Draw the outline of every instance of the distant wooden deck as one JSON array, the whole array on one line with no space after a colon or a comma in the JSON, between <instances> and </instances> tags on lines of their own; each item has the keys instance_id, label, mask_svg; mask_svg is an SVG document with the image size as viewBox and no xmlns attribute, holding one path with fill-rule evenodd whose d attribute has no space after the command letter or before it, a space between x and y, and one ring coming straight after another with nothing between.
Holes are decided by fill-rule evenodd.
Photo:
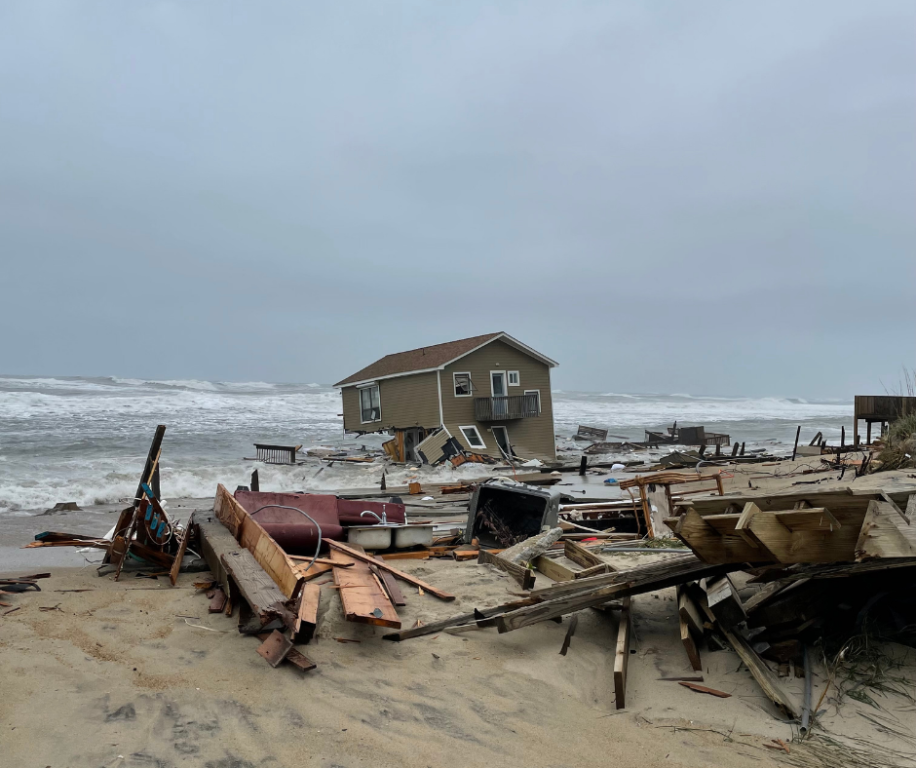
<instances>
[{"instance_id":1,"label":"distant wooden deck","mask_svg":"<svg viewBox=\"0 0 916 768\"><path fill-rule=\"evenodd\" d=\"M879 422L882 426L882 435L887 424L903 416L916 412L916 397L900 396L858 396L854 397L854 435L855 443L859 445L860 439L858 427L859 419L866 422L866 443L871 443L871 425Z\"/></svg>"}]
</instances>

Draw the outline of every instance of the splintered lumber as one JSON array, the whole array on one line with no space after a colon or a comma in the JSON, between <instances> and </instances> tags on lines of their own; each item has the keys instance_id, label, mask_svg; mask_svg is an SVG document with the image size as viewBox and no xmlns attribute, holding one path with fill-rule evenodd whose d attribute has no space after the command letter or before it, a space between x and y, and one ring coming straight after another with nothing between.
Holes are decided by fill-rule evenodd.
<instances>
[{"instance_id":1,"label":"splintered lumber","mask_svg":"<svg viewBox=\"0 0 916 768\"><path fill-rule=\"evenodd\" d=\"M568 559L587 569L597 567L604 566L606 570L614 570L609 565L594 553L590 551L577 542L567 540L564 543L564 556Z\"/></svg>"},{"instance_id":2,"label":"splintered lumber","mask_svg":"<svg viewBox=\"0 0 916 768\"><path fill-rule=\"evenodd\" d=\"M569 582L560 583L547 587L533 590L531 596L541 601L552 599L566 595L585 593L596 587L615 584L623 580L621 574L638 573L641 578L650 578L656 575L661 575L685 572L691 572L694 567L707 567L693 555L688 553L668 557L662 561L638 566L630 571L618 571ZM738 568L731 568L723 571L728 572Z\"/></svg>"},{"instance_id":3,"label":"splintered lumber","mask_svg":"<svg viewBox=\"0 0 916 768\"><path fill-rule=\"evenodd\" d=\"M316 663L307 658L307 657L295 648L291 648L286 655L286 661L291 663L302 671L308 671L317 667Z\"/></svg>"},{"instance_id":4,"label":"splintered lumber","mask_svg":"<svg viewBox=\"0 0 916 768\"><path fill-rule=\"evenodd\" d=\"M396 606L406 606L406 600L393 574L379 567L376 563L375 565L370 565L370 569L381 579L382 584L392 603ZM379 558L375 558L377 562Z\"/></svg>"},{"instance_id":5,"label":"splintered lumber","mask_svg":"<svg viewBox=\"0 0 916 768\"><path fill-rule=\"evenodd\" d=\"M170 570L170 582L172 586L176 586L179 573L192 531L193 517L193 510L189 515L179 547Z\"/></svg>"},{"instance_id":6,"label":"splintered lumber","mask_svg":"<svg viewBox=\"0 0 916 768\"><path fill-rule=\"evenodd\" d=\"M678 604L678 616L680 636L687 655L692 667L696 671L702 670L701 658L695 641L703 636L703 622L699 612L683 585L679 585L676 589Z\"/></svg>"},{"instance_id":7,"label":"splintered lumber","mask_svg":"<svg viewBox=\"0 0 916 768\"><path fill-rule=\"evenodd\" d=\"M210 601L208 608L208 613L220 613L225 610L227 602L227 597L222 588L216 588Z\"/></svg>"},{"instance_id":8,"label":"splintered lumber","mask_svg":"<svg viewBox=\"0 0 916 768\"><path fill-rule=\"evenodd\" d=\"M557 527L533 536L506 549L501 553L501 557L506 561L524 566L548 550L564 533L562 529Z\"/></svg>"},{"instance_id":9,"label":"splintered lumber","mask_svg":"<svg viewBox=\"0 0 916 768\"><path fill-rule=\"evenodd\" d=\"M360 552L345 544L332 540L326 540L331 549L349 556L351 558L369 564L373 564L391 573L396 577L440 599L448 601L454 600L455 596L438 589L382 560L378 560L367 554ZM334 568L335 576L340 569ZM332 556L332 561L337 559Z\"/></svg>"},{"instance_id":10,"label":"splintered lumber","mask_svg":"<svg viewBox=\"0 0 916 768\"><path fill-rule=\"evenodd\" d=\"M617 709L625 708L627 670L629 654L630 632L630 598L625 598L624 607L620 613L614 666L615 705Z\"/></svg>"},{"instance_id":11,"label":"splintered lumber","mask_svg":"<svg viewBox=\"0 0 916 768\"><path fill-rule=\"evenodd\" d=\"M511 631L579 610L608 602L609 600L654 591L708 576L716 576L740 568L740 564L708 565L690 557L687 563L682 562L673 566L669 563L659 564L668 567L646 566L570 583L578 590L567 591L567 584L559 584L547 589L533 591L530 596L543 601L505 613L496 619L496 625L500 633ZM559 597L547 598L553 590L564 590ZM614 582L604 581L613 576ZM600 584L588 584L600 580Z\"/></svg>"},{"instance_id":12,"label":"splintered lumber","mask_svg":"<svg viewBox=\"0 0 916 768\"><path fill-rule=\"evenodd\" d=\"M742 602L732 582L728 575L724 575L720 578L706 580L705 588L708 608L720 623L725 623L729 625L735 625L746 619L747 615Z\"/></svg>"},{"instance_id":13,"label":"splintered lumber","mask_svg":"<svg viewBox=\"0 0 916 768\"><path fill-rule=\"evenodd\" d=\"M916 557L916 525L911 524L895 505L886 502L870 501L867 510L856 546L855 559L859 561L872 559Z\"/></svg>"},{"instance_id":14,"label":"splintered lumber","mask_svg":"<svg viewBox=\"0 0 916 768\"><path fill-rule=\"evenodd\" d=\"M273 581L255 560L249 551L241 549L224 553L221 557L225 572L229 575L248 604L261 621L267 621L282 614L284 605L286 599Z\"/></svg>"},{"instance_id":15,"label":"splintered lumber","mask_svg":"<svg viewBox=\"0 0 916 768\"><path fill-rule=\"evenodd\" d=\"M256 651L275 669L288 655L293 646L292 641L280 632L274 629L270 634Z\"/></svg>"},{"instance_id":16,"label":"splintered lumber","mask_svg":"<svg viewBox=\"0 0 916 768\"><path fill-rule=\"evenodd\" d=\"M495 555L485 550L481 549L478 556L478 564L490 564L506 572L524 589L533 589L535 581L535 575L531 570L519 564L504 559L499 555Z\"/></svg>"},{"instance_id":17,"label":"splintered lumber","mask_svg":"<svg viewBox=\"0 0 916 768\"><path fill-rule=\"evenodd\" d=\"M603 563L603 564L590 567L580 571L576 572L574 578L577 579L583 579L592 577L596 575L612 572L617 570L615 567L607 563Z\"/></svg>"},{"instance_id":18,"label":"splintered lumber","mask_svg":"<svg viewBox=\"0 0 916 768\"><path fill-rule=\"evenodd\" d=\"M215 522L199 522L198 527L200 538L201 553L215 579L220 585L227 598L226 612L231 614L234 592L225 567L222 561L222 555L242 550L231 534L222 524Z\"/></svg>"},{"instance_id":19,"label":"splintered lumber","mask_svg":"<svg viewBox=\"0 0 916 768\"><path fill-rule=\"evenodd\" d=\"M292 598L298 591L301 580L295 563L264 529L260 525L236 500L223 485L219 483L214 504L214 514L230 531L239 543L250 552L261 567L269 574L286 598Z\"/></svg>"},{"instance_id":20,"label":"splintered lumber","mask_svg":"<svg viewBox=\"0 0 916 768\"><path fill-rule=\"evenodd\" d=\"M556 562L556 561L545 555L541 555L534 560L533 564L536 570L554 581L559 582L572 581L575 577L576 571Z\"/></svg>"},{"instance_id":21,"label":"splintered lumber","mask_svg":"<svg viewBox=\"0 0 916 768\"><path fill-rule=\"evenodd\" d=\"M330 554L332 562L354 562L354 567L333 568L334 581L337 586L343 612L346 620L355 622L400 629L401 622L393 605L379 583L370 571L368 563L332 547Z\"/></svg>"},{"instance_id":22,"label":"splintered lumber","mask_svg":"<svg viewBox=\"0 0 916 768\"><path fill-rule=\"evenodd\" d=\"M565 637L559 653L561 655L566 656L571 643L571 640L577 627L578 621L578 615L576 614L571 617Z\"/></svg>"},{"instance_id":23,"label":"splintered lumber","mask_svg":"<svg viewBox=\"0 0 916 768\"><path fill-rule=\"evenodd\" d=\"M692 690L721 698L729 698L733 695L719 690L714 689L688 681L679 681L679 685L683 686Z\"/></svg>"},{"instance_id":24,"label":"splintered lumber","mask_svg":"<svg viewBox=\"0 0 916 768\"><path fill-rule=\"evenodd\" d=\"M443 620L384 635L382 639L398 641L431 634L444 631L450 628L473 624L477 626L483 625L488 626L493 623L494 617L523 606L532 605L534 601L529 598L498 606L476 610L474 612L462 614Z\"/></svg>"},{"instance_id":25,"label":"splintered lumber","mask_svg":"<svg viewBox=\"0 0 916 768\"><path fill-rule=\"evenodd\" d=\"M679 628L681 640L692 667L696 671L702 671L702 661L695 641L688 624L680 614L679 616Z\"/></svg>"},{"instance_id":26,"label":"splintered lumber","mask_svg":"<svg viewBox=\"0 0 916 768\"><path fill-rule=\"evenodd\" d=\"M317 626L321 590L320 586L312 584L305 584L302 589L294 629L294 636L299 642L308 643L311 639Z\"/></svg>"},{"instance_id":27,"label":"splintered lumber","mask_svg":"<svg viewBox=\"0 0 916 768\"><path fill-rule=\"evenodd\" d=\"M765 694L776 706L787 714L790 718L797 719L801 718L801 708L797 700L784 690L777 677L751 647L743 637L720 623L720 627L726 639L742 660Z\"/></svg>"},{"instance_id":28,"label":"splintered lumber","mask_svg":"<svg viewBox=\"0 0 916 768\"><path fill-rule=\"evenodd\" d=\"M692 633L698 636L702 636L703 632L703 620L697 607L682 584L675 588L678 601L678 609L679 615L684 622L686 622Z\"/></svg>"},{"instance_id":29,"label":"splintered lumber","mask_svg":"<svg viewBox=\"0 0 916 768\"><path fill-rule=\"evenodd\" d=\"M333 569L333 565L316 563L310 568L308 567L308 563L302 563L297 565L296 566L296 571L304 582L314 579L319 576L329 573Z\"/></svg>"}]
</instances>

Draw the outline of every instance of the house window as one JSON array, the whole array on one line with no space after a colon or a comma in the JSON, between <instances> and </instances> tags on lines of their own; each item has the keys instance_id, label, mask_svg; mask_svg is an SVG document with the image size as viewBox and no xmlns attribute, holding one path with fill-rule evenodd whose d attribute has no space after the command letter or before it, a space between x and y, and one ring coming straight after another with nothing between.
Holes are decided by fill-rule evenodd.
<instances>
[{"instance_id":1,"label":"house window","mask_svg":"<svg viewBox=\"0 0 916 768\"><path fill-rule=\"evenodd\" d=\"M381 419L380 399L379 386L376 384L372 384L359 389L360 400L361 422L366 423L380 421Z\"/></svg>"},{"instance_id":2,"label":"house window","mask_svg":"<svg viewBox=\"0 0 916 768\"><path fill-rule=\"evenodd\" d=\"M520 378L519 371L508 371L508 386L520 386Z\"/></svg>"},{"instance_id":3,"label":"house window","mask_svg":"<svg viewBox=\"0 0 916 768\"><path fill-rule=\"evenodd\" d=\"M467 441L468 445L472 448L477 449L485 449L486 445L478 431L476 426L461 426L459 429Z\"/></svg>"},{"instance_id":4,"label":"house window","mask_svg":"<svg viewBox=\"0 0 916 768\"><path fill-rule=\"evenodd\" d=\"M524 393L527 396L536 396L536 414L540 415L541 411L541 407L540 390L525 390Z\"/></svg>"},{"instance_id":5,"label":"house window","mask_svg":"<svg viewBox=\"0 0 916 768\"><path fill-rule=\"evenodd\" d=\"M471 375L467 372L453 374L454 392L455 397L470 397L472 393Z\"/></svg>"}]
</instances>

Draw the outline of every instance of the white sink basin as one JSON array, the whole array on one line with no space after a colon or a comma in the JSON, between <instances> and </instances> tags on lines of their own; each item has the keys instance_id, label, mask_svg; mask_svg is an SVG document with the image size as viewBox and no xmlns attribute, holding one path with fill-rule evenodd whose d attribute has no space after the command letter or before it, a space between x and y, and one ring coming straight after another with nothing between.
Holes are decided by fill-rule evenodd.
<instances>
[{"instance_id":1,"label":"white sink basin","mask_svg":"<svg viewBox=\"0 0 916 768\"><path fill-rule=\"evenodd\" d=\"M393 546L399 549L417 546L431 546L433 542L433 534L434 524L408 525L396 526L391 528L393 536Z\"/></svg>"},{"instance_id":2,"label":"white sink basin","mask_svg":"<svg viewBox=\"0 0 916 768\"><path fill-rule=\"evenodd\" d=\"M376 525L374 526L352 526L348 528L348 543L355 544L361 546L367 550L379 550L391 548L392 542L392 533L393 527L385 525Z\"/></svg>"}]
</instances>

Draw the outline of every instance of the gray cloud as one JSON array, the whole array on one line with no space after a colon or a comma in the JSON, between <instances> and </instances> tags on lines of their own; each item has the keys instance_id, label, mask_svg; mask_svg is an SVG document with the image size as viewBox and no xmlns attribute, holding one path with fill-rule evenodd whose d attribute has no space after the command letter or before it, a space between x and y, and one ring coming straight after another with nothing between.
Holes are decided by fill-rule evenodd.
<instances>
[{"instance_id":1,"label":"gray cloud","mask_svg":"<svg viewBox=\"0 0 916 768\"><path fill-rule=\"evenodd\" d=\"M900 364L916 365L916 222L916 123L914 3L813 1L805 3L355 3L349 4L172 2L4 3L0 8L0 232L5 290L0 305L0 371L16 373L335 381L386 352L493 330L506 330L562 362L554 382L565 389L844 397L894 379Z\"/></svg>"}]
</instances>

